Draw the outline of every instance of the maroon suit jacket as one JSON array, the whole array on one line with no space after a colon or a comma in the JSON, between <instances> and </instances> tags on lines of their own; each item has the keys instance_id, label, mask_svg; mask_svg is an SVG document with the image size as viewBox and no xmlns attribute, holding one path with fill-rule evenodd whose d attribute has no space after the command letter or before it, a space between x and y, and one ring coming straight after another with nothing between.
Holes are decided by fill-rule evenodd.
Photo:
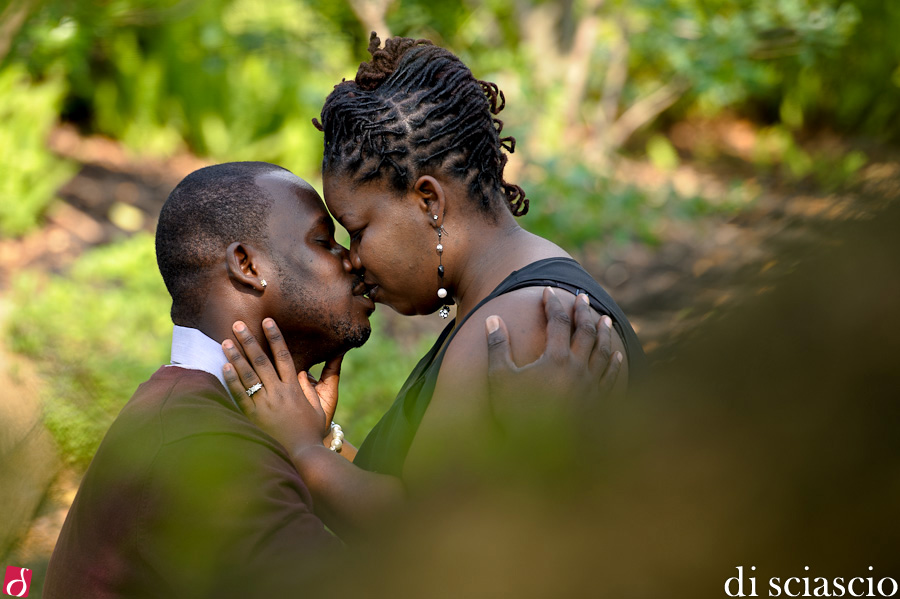
<instances>
[{"instance_id":1,"label":"maroon suit jacket","mask_svg":"<svg viewBox=\"0 0 900 599\"><path fill-rule=\"evenodd\" d=\"M164 366L142 385L114 421L84 477L49 564L44 590L45 598L210 597L298 595L339 544L312 512L310 494L281 445L253 424L238 409L216 378L206 372Z\"/></svg>"}]
</instances>

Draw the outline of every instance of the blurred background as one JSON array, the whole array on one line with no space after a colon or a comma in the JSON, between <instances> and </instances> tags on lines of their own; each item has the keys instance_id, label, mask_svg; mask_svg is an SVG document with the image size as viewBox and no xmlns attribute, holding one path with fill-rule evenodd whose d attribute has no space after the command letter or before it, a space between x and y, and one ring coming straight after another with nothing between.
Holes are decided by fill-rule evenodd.
<instances>
[{"instance_id":1,"label":"blurred background","mask_svg":"<svg viewBox=\"0 0 900 599\"><path fill-rule=\"evenodd\" d=\"M169 298L156 269L152 238L159 209L175 183L195 168L215 162L259 159L283 165L320 188L321 134L310 124L334 84L353 75L366 54L368 32L428 39L457 53L478 78L497 82L505 93L504 130L518 138L505 178L524 187L532 204L521 225L564 246L602 283L632 319L652 361L669 365L689 342L747 302L768 295L832 238L832 224L878 218L900 190L900 2L877 0L442 0L109 0L105 1L5 0L0 5L0 324L4 332L0 346L0 564L43 567L82 473L108 425L138 384L169 359ZM443 324L438 317L402 318L382 309L375 314L371 341L346 359L339 419L352 440L361 442Z\"/></svg>"}]
</instances>

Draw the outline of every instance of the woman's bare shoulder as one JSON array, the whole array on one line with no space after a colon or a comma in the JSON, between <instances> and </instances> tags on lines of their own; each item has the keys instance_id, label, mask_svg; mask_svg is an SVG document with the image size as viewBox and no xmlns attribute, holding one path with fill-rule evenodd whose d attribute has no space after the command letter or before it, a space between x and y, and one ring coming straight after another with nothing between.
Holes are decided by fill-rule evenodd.
<instances>
[{"instance_id":1,"label":"woman's bare shoulder","mask_svg":"<svg viewBox=\"0 0 900 599\"><path fill-rule=\"evenodd\" d=\"M486 373L487 348L485 337L485 320L492 315L500 316L505 322L510 335L510 342L514 361L520 364L530 362L540 356L545 345L546 321L542 301L543 287L528 287L506 293L490 300L473 313L463 325L452 341L443 361L449 366L458 361L469 364L480 359L484 364ZM571 308L575 297L563 290L555 290L566 309Z\"/></svg>"},{"instance_id":2,"label":"woman's bare shoulder","mask_svg":"<svg viewBox=\"0 0 900 599\"><path fill-rule=\"evenodd\" d=\"M488 365L488 349L486 339L485 320L492 315L500 316L506 325L509 335L510 348L513 360L517 365L522 366L538 359L546 349L546 334L547 322L542 299L544 287L527 287L501 295L488 302L471 315L454 338L446 352L438 379L438 391L443 387L448 390L456 389L462 377L468 378L472 386L486 385ZM567 313L571 316L576 298L572 293L559 288L551 288L560 300ZM624 342L614 329L612 335L612 349L619 351L626 357ZM620 377L623 382L627 380L627 357ZM595 318L599 321L600 315L592 310Z\"/></svg>"}]
</instances>

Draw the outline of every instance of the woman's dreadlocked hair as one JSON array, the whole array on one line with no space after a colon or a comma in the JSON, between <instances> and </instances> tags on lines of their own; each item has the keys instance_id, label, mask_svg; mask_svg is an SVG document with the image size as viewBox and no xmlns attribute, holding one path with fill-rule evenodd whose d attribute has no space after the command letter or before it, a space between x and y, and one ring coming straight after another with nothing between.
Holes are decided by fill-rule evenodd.
<instances>
[{"instance_id":1,"label":"woman's dreadlocked hair","mask_svg":"<svg viewBox=\"0 0 900 599\"><path fill-rule=\"evenodd\" d=\"M368 49L372 56L371 62L361 64L354 81L341 82L328 97L322 110L320 123L314 118L313 123L324 135L323 170L333 169L353 174L360 183L386 176L397 191L406 191L423 169L446 165L453 174L468 183L470 196L477 200L481 209L489 213L494 210L492 199L501 191L512 214L519 217L527 212L529 201L521 187L503 181L503 171L508 156L501 150L514 151L514 137L499 137L504 123L495 117L505 106L504 95L495 84L476 80L469 69L452 53L423 39L389 38L382 50L379 38L372 32Z\"/></svg>"}]
</instances>

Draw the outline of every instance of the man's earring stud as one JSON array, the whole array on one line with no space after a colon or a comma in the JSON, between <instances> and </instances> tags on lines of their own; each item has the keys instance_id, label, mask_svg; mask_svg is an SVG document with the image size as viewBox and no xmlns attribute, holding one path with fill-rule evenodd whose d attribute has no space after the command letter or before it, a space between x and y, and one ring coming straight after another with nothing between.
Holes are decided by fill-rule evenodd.
<instances>
[{"instance_id":1,"label":"man's earring stud","mask_svg":"<svg viewBox=\"0 0 900 599\"><path fill-rule=\"evenodd\" d=\"M265 279L261 279L260 283L263 289L267 287L267 283Z\"/></svg>"}]
</instances>

